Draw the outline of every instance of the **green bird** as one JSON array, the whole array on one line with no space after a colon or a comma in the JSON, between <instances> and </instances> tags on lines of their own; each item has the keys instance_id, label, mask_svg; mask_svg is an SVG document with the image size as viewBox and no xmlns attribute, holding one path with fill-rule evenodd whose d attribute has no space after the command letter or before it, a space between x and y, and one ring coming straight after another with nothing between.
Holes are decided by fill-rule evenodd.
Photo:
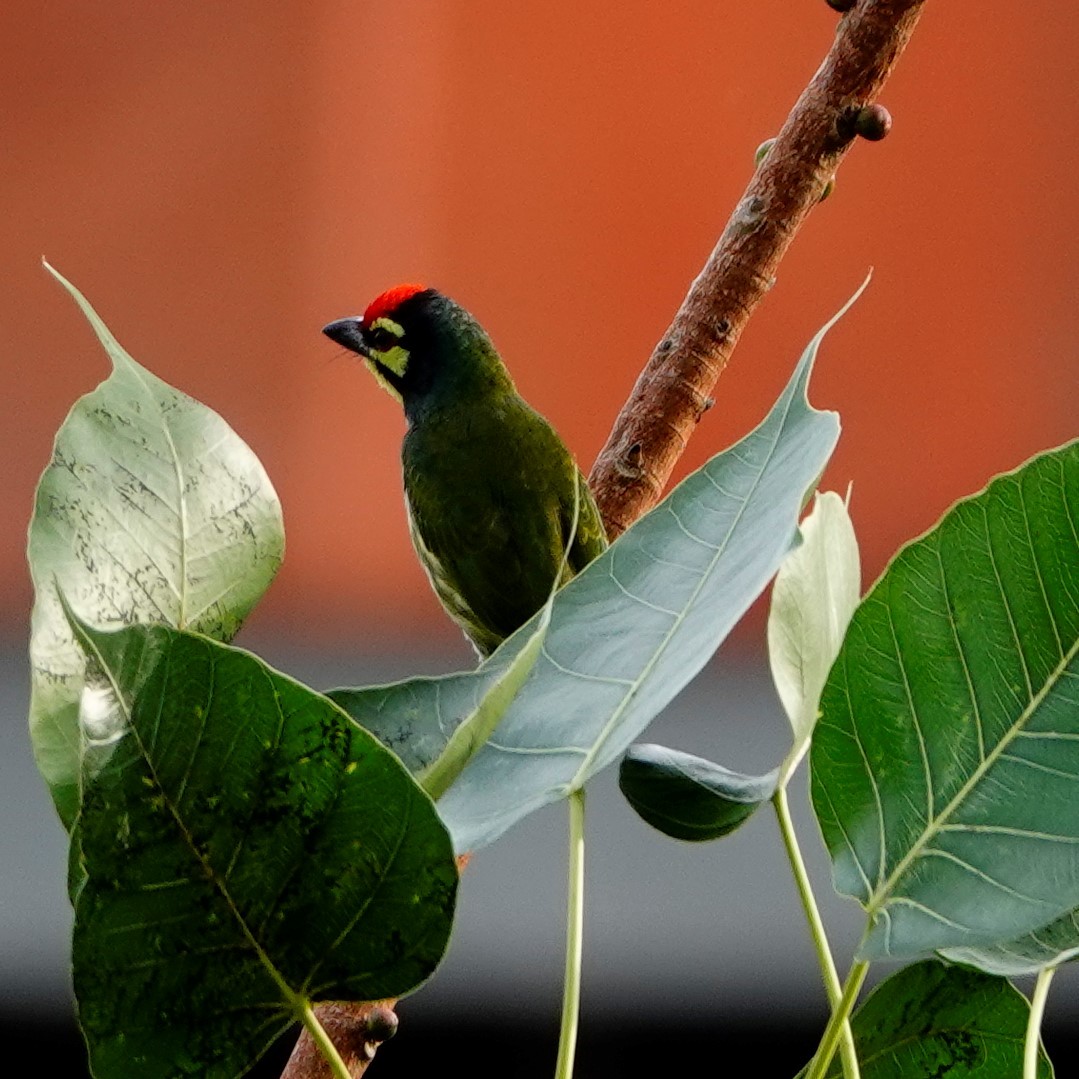
<instances>
[{"instance_id":1,"label":"green bird","mask_svg":"<svg viewBox=\"0 0 1079 1079\"><path fill-rule=\"evenodd\" d=\"M322 330L333 341L362 356L381 386L402 404L408 425L402 446L404 492L413 545L443 606L482 656L486 656L544 605L553 587L562 585L606 548L608 538L583 474L550 424L522 399L487 333L470 313L440 292L422 285L406 283L384 292L368 306L363 316L333 321Z\"/></svg>"}]
</instances>

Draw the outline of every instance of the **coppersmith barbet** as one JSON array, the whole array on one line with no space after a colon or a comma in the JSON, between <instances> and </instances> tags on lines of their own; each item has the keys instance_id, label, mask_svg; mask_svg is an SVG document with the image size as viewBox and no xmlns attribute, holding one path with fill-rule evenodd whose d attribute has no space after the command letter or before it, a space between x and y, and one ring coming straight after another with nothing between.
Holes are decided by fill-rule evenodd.
<instances>
[{"instance_id":1,"label":"coppersmith barbet","mask_svg":"<svg viewBox=\"0 0 1079 1079\"><path fill-rule=\"evenodd\" d=\"M440 601L483 657L541 608L555 584L563 584L605 549L607 542L601 518L581 472L551 425L522 399L487 333L467 311L435 289L408 283L377 296L361 317L345 318L326 325L324 334L362 357L382 387L402 403L408 426L402 445L404 491L413 545Z\"/></svg>"}]
</instances>

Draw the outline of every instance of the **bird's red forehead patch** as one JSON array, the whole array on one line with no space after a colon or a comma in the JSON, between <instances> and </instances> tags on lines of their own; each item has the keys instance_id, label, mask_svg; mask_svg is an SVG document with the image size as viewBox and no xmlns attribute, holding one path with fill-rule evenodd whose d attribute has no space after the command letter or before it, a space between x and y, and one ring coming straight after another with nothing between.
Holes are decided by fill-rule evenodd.
<instances>
[{"instance_id":1,"label":"bird's red forehead patch","mask_svg":"<svg viewBox=\"0 0 1079 1079\"><path fill-rule=\"evenodd\" d=\"M380 317L392 316L397 307L405 301L418 293L426 291L427 286L419 283L408 283L396 286L384 292L371 302L364 313L363 320L364 324L369 326Z\"/></svg>"}]
</instances>

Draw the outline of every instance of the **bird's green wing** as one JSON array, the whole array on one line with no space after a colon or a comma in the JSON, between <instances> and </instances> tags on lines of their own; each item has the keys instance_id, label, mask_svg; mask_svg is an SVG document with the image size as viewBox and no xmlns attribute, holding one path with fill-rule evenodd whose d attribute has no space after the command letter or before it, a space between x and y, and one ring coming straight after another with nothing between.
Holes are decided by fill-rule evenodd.
<instances>
[{"instance_id":1,"label":"bird's green wing","mask_svg":"<svg viewBox=\"0 0 1079 1079\"><path fill-rule=\"evenodd\" d=\"M485 655L542 607L558 577L572 523L574 478L578 473L563 445L548 424L517 397L496 409L489 401L481 408L457 410L442 423L434 416L407 436L403 456L406 493L414 544L443 605ZM593 549L598 518L590 499L582 499L582 539L574 542L571 565Z\"/></svg>"},{"instance_id":2,"label":"bird's green wing","mask_svg":"<svg viewBox=\"0 0 1079 1079\"><path fill-rule=\"evenodd\" d=\"M585 477L579 468L572 464L576 477L577 500L563 507L563 518L567 523L565 536L569 537L575 513L577 518L568 557L569 577L579 572L607 548L608 540L601 516Z\"/></svg>"}]
</instances>

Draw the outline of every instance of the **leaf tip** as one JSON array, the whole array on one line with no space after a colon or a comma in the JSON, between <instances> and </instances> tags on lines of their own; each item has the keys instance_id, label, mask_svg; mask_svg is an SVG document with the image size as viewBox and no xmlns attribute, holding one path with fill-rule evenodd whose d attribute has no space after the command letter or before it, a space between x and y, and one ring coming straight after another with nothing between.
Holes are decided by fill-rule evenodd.
<instances>
[{"instance_id":1,"label":"leaf tip","mask_svg":"<svg viewBox=\"0 0 1079 1079\"><path fill-rule=\"evenodd\" d=\"M47 259L43 254L41 257L41 263L44 269L55 279L70 290L71 284L67 280Z\"/></svg>"},{"instance_id":2,"label":"leaf tip","mask_svg":"<svg viewBox=\"0 0 1079 1079\"><path fill-rule=\"evenodd\" d=\"M874 268L870 266L864 279L851 296L825 324L818 333L817 342L841 320L861 297L868 287L873 277Z\"/></svg>"},{"instance_id":3,"label":"leaf tip","mask_svg":"<svg viewBox=\"0 0 1079 1079\"><path fill-rule=\"evenodd\" d=\"M103 348L109 356L114 369L123 364L138 366L124 350L81 291L42 256L42 265L63 287L74 300L93 330Z\"/></svg>"}]
</instances>

